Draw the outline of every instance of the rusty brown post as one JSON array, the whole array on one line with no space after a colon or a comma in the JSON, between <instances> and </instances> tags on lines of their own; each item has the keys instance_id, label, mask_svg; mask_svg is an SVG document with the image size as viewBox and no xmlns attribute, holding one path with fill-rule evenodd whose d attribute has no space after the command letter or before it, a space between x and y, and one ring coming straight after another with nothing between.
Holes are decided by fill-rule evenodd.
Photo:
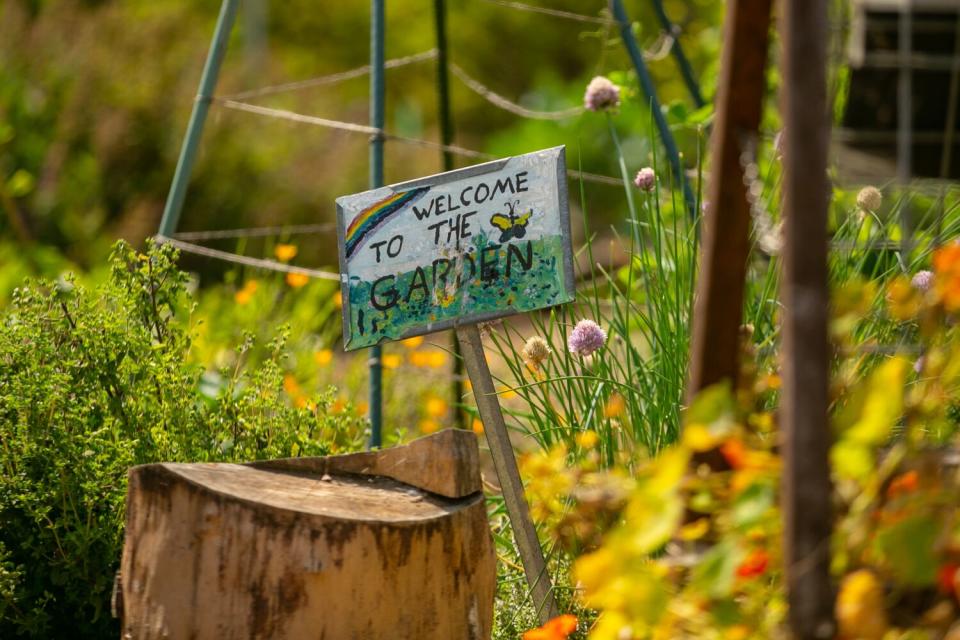
<instances>
[{"instance_id":1,"label":"rusty brown post","mask_svg":"<svg viewBox=\"0 0 960 640\"><path fill-rule=\"evenodd\" d=\"M783 45L782 100L785 145L783 187L785 230L782 285L784 358L781 415L785 461L783 491L785 560L788 590L789 624L794 637L802 640L834 637L833 594L829 571L829 559L831 524L831 487L828 458L830 436L828 418L828 361L827 210L830 193L826 170L829 124L826 97L826 46L827 0L783 0L780 30Z\"/></svg>"},{"instance_id":2,"label":"rusty brown post","mask_svg":"<svg viewBox=\"0 0 960 640\"><path fill-rule=\"evenodd\" d=\"M688 397L692 397L703 388L725 379L735 381L738 369L739 328L741 323L747 261L750 248L749 237L750 210L740 158L746 140L756 136L762 112L771 10L771 0L735 0L727 3L721 73L711 145L712 169L707 193L695 314L693 320L690 379L688 383Z\"/></svg>"}]
</instances>

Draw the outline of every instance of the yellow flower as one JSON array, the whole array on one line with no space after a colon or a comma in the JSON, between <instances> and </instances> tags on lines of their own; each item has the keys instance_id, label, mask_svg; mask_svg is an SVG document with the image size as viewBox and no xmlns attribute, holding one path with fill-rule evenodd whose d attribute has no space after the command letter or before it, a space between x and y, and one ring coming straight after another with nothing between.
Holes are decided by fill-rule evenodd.
<instances>
[{"instance_id":1,"label":"yellow flower","mask_svg":"<svg viewBox=\"0 0 960 640\"><path fill-rule=\"evenodd\" d=\"M420 431L424 434L429 434L433 433L437 431L441 428L440 424L433 420L429 419L424 419L419 424Z\"/></svg>"},{"instance_id":2,"label":"yellow flower","mask_svg":"<svg viewBox=\"0 0 960 640\"><path fill-rule=\"evenodd\" d=\"M446 363L446 354L441 351L435 350L427 351L415 351L410 354L409 359L411 364L418 367L440 368Z\"/></svg>"},{"instance_id":3,"label":"yellow flower","mask_svg":"<svg viewBox=\"0 0 960 640\"><path fill-rule=\"evenodd\" d=\"M310 278L306 274L290 272L286 274L286 283L293 288L299 288L304 286L308 283Z\"/></svg>"},{"instance_id":4,"label":"yellow flower","mask_svg":"<svg viewBox=\"0 0 960 640\"><path fill-rule=\"evenodd\" d=\"M415 349L423 344L424 340L423 336L416 336L414 337L408 338L401 341L403 345L409 349Z\"/></svg>"},{"instance_id":5,"label":"yellow flower","mask_svg":"<svg viewBox=\"0 0 960 640\"><path fill-rule=\"evenodd\" d=\"M736 624L727 628L725 636L726 640L745 640L750 637L750 628L743 624Z\"/></svg>"},{"instance_id":6,"label":"yellow flower","mask_svg":"<svg viewBox=\"0 0 960 640\"><path fill-rule=\"evenodd\" d=\"M472 429L475 434L480 435L484 433L484 427L482 421L478 418L474 418L472 425Z\"/></svg>"},{"instance_id":7,"label":"yellow flower","mask_svg":"<svg viewBox=\"0 0 960 640\"><path fill-rule=\"evenodd\" d=\"M610 397L606 403L604 409L604 417L608 419L619 417L625 412L626 406L625 400L621 394L614 392Z\"/></svg>"},{"instance_id":8,"label":"yellow flower","mask_svg":"<svg viewBox=\"0 0 960 640\"><path fill-rule=\"evenodd\" d=\"M343 305L342 294L339 290L334 295L334 304L336 308L342 308Z\"/></svg>"},{"instance_id":9,"label":"yellow flower","mask_svg":"<svg viewBox=\"0 0 960 640\"><path fill-rule=\"evenodd\" d=\"M341 398L337 398L332 404L330 408L330 413L340 413L344 411L347 406L347 402Z\"/></svg>"},{"instance_id":10,"label":"yellow flower","mask_svg":"<svg viewBox=\"0 0 960 640\"><path fill-rule=\"evenodd\" d=\"M369 404L364 401L359 402L355 407L357 415L364 416L368 414L369 410Z\"/></svg>"},{"instance_id":11,"label":"yellow flower","mask_svg":"<svg viewBox=\"0 0 960 640\"><path fill-rule=\"evenodd\" d=\"M909 280L903 276L899 276L892 281L888 287L886 296L888 309L892 317L901 321L905 321L915 317L919 310L920 304L920 297L916 289L911 285Z\"/></svg>"},{"instance_id":12,"label":"yellow flower","mask_svg":"<svg viewBox=\"0 0 960 640\"><path fill-rule=\"evenodd\" d=\"M282 262L288 262L294 258L297 254L298 250L296 246L291 244L277 244L274 250L274 253L277 259Z\"/></svg>"},{"instance_id":13,"label":"yellow flower","mask_svg":"<svg viewBox=\"0 0 960 640\"><path fill-rule=\"evenodd\" d=\"M683 430L682 437L682 444L693 451L698 452L703 452L708 451L714 448L721 442L721 438L714 435L706 425L695 423L686 425Z\"/></svg>"},{"instance_id":14,"label":"yellow flower","mask_svg":"<svg viewBox=\"0 0 960 640\"><path fill-rule=\"evenodd\" d=\"M384 354L381 359L382 366L387 369L395 369L401 365L402 360L401 356L396 354Z\"/></svg>"},{"instance_id":15,"label":"yellow flower","mask_svg":"<svg viewBox=\"0 0 960 640\"><path fill-rule=\"evenodd\" d=\"M599 440L599 437L595 431L591 430L588 430L577 434L576 439L577 444L582 448L587 449L593 448Z\"/></svg>"},{"instance_id":16,"label":"yellow flower","mask_svg":"<svg viewBox=\"0 0 960 640\"><path fill-rule=\"evenodd\" d=\"M447 404L443 399L436 396L430 396L426 402L426 411L428 415L434 418L438 418L446 415L447 411Z\"/></svg>"},{"instance_id":17,"label":"yellow flower","mask_svg":"<svg viewBox=\"0 0 960 640\"><path fill-rule=\"evenodd\" d=\"M839 628L839 638L852 640L881 640L889 629L885 608L883 586L875 575L870 571L862 569L848 575L843 579L836 603L836 616Z\"/></svg>"},{"instance_id":18,"label":"yellow flower","mask_svg":"<svg viewBox=\"0 0 960 640\"><path fill-rule=\"evenodd\" d=\"M333 359L333 352L329 349L323 349L314 353L314 359L316 363L320 366L325 366L331 363Z\"/></svg>"},{"instance_id":19,"label":"yellow flower","mask_svg":"<svg viewBox=\"0 0 960 640\"><path fill-rule=\"evenodd\" d=\"M501 388L498 392L499 397L505 400L513 398L518 395L516 391L512 388L506 386Z\"/></svg>"},{"instance_id":20,"label":"yellow flower","mask_svg":"<svg viewBox=\"0 0 960 640\"><path fill-rule=\"evenodd\" d=\"M692 541L702 538L709 530L710 526L710 522L709 518L703 517L680 527L678 534L681 540Z\"/></svg>"},{"instance_id":21,"label":"yellow flower","mask_svg":"<svg viewBox=\"0 0 960 640\"><path fill-rule=\"evenodd\" d=\"M247 305L251 300L258 287L258 282L255 280L248 280L240 290L236 292L234 297L236 302L241 305Z\"/></svg>"}]
</instances>

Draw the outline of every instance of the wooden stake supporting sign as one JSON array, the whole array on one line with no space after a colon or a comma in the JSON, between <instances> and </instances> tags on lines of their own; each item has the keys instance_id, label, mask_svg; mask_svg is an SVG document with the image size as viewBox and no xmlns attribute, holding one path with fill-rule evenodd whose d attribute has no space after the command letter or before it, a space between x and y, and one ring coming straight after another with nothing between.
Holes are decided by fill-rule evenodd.
<instances>
[{"instance_id":1,"label":"wooden stake supporting sign","mask_svg":"<svg viewBox=\"0 0 960 640\"><path fill-rule=\"evenodd\" d=\"M523 486L505 423L484 353L480 333L476 326L467 326L456 330L467 372L473 384L473 390L499 481L521 559L539 618L542 623L556 616L558 612L544 558L523 492Z\"/></svg>"},{"instance_id":2,"label":"wooden stake supporting sign","mask_svg":"<svg viewBox=\"0 0 960 640\"><path fill-rule=\"evenodd\" d=\"M523 487L476 323L573 301L575 294L567 196L564 147L556 147L343 197L337 199L344 345L348 351L451 328L456 330L523 564L541 622L558 615L541 547L523 495Z\"/></svg>"}]
</instances>

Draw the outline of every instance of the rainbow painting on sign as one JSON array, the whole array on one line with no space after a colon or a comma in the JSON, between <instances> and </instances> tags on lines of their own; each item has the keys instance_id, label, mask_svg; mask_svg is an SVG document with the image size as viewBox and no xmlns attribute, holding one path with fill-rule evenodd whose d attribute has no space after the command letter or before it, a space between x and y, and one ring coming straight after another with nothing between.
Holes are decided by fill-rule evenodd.
<instances>
[{"instance_id":1,"label":"rainbow painting on sign","mask_svg":"<svg viewBox=\"0 0 960 640\"><path fill-rule=\"evenodd\" d=\"M553 306L574 300L574 285L566 185L564 147L555 147L337 199L345 349L351 350L462 325Z\"/></svg>"}]
</instances>

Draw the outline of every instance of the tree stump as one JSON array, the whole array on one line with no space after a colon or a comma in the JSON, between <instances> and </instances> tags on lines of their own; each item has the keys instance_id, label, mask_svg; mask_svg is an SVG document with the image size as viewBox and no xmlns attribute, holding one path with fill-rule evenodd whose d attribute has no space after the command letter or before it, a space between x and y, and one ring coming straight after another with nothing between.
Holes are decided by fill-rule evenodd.
<instances>
[{"instance_id":1,"label":"tree stump","mask_svg":"<svg viewBox=\"0 0 960 640\"><path fill-rule=\"evenodd\" d=\"M333 457L280 460L248 464L149 464L130 469L126 529L119 588L123 638L188 638L282 638L338 640L393 638L485 640L490 637L496 570L480 477L476 435L467 431L447 430L394 449Z\"/></svg>"}]
</instances>

